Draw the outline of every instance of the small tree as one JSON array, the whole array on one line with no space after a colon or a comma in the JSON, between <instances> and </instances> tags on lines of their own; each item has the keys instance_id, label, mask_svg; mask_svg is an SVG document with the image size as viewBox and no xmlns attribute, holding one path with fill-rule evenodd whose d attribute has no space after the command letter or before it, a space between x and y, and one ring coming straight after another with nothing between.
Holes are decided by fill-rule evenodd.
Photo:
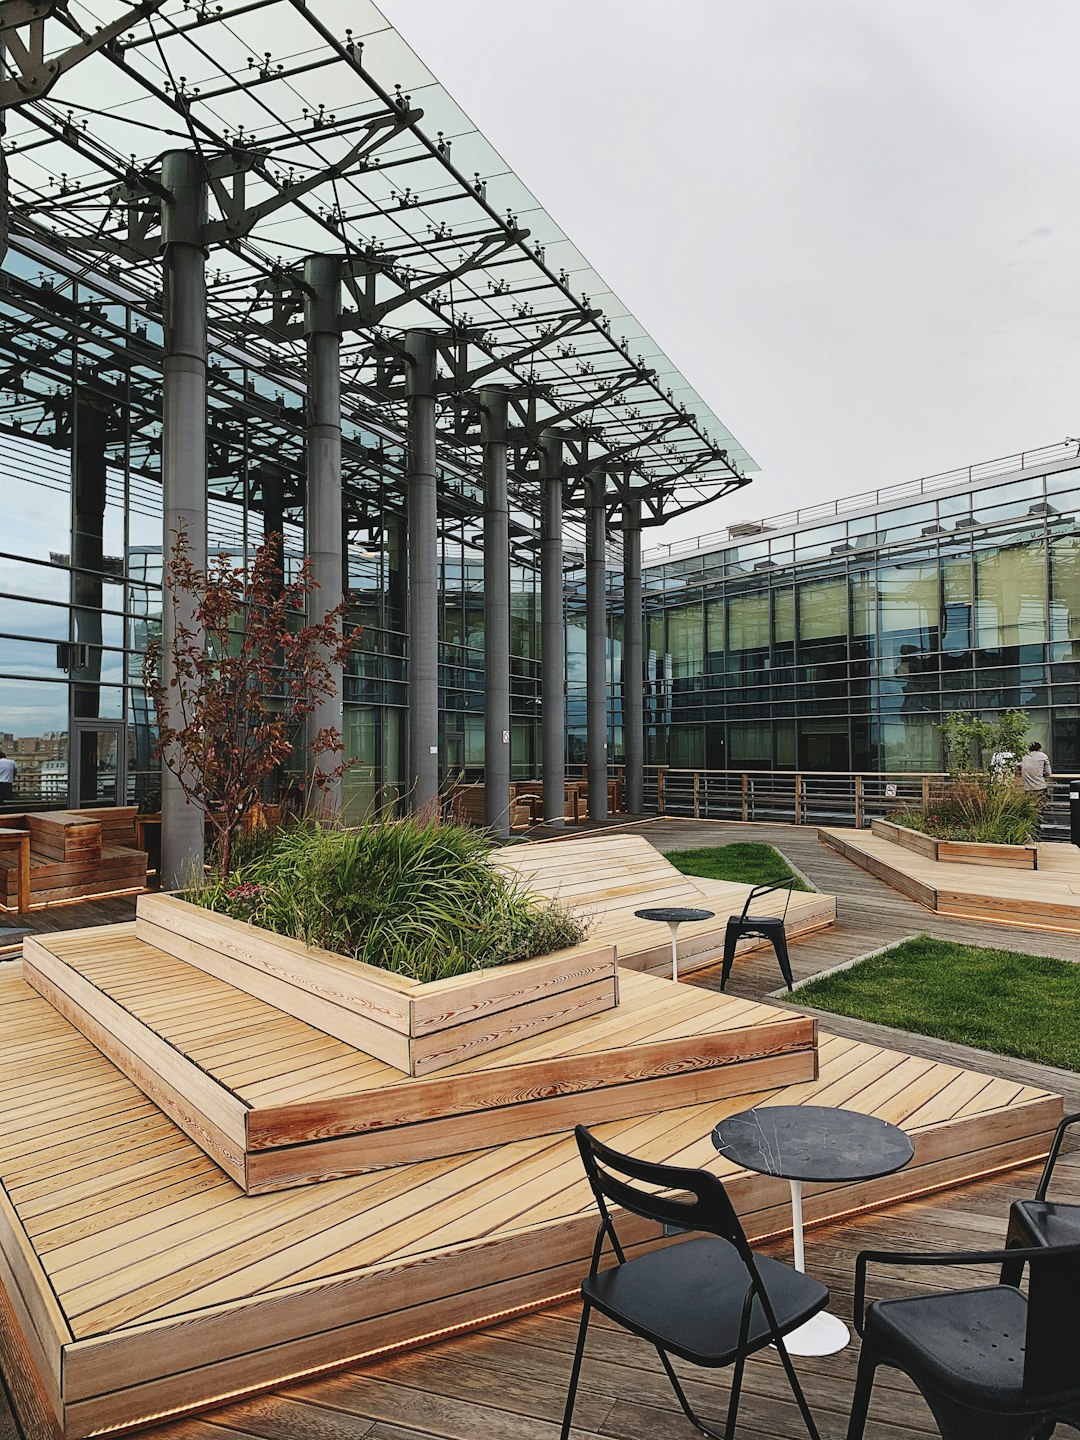
<instances>
[{"instance_id":1,"label":"small tree","mask_svg":"<svg viewBox=\"0 0 1080 1440\"><path fill-rule=\"evenodd\" d=\"M199 805L216 833L220 876L229 874L234 840L244 818L259 798L265 781L295 753L295 737L318 704L335 693L334 667L343 664L359 631L342 632L346 601L330 610L319 623L301 623L307 596L318 588L306 557L293 581L282 579L282 536L268 535L248 566L221 552L203 570L192 562L187 534L178 532L164 574L165 591L186 597L193 623L177 622L170 650L174 677L167 686L161 678L161 646L149 646L143 664L144 685L156 708L161 758L191 802ZM343 737L338 729L325 726L306 747L314 759L343 752ZM324 788L342 775L345 765L314 767L314 783Z\"/></svg>"},{"instance_id":2,"label":"small tree","mask_svg":"<svg viewBox=\"0 0 1080 1440\"><path fill-rule=\"evenodd\" d=\"M1026 711L1010 710L1001 713L995 720L985 720L968 712L953 712L938 726L946 748L947 766L950 776L955 779L985 778L992 777L992 761L994 756L1008 754L1019 757L1023 749L1030 723Z\"/></svg>"}]
</instances>

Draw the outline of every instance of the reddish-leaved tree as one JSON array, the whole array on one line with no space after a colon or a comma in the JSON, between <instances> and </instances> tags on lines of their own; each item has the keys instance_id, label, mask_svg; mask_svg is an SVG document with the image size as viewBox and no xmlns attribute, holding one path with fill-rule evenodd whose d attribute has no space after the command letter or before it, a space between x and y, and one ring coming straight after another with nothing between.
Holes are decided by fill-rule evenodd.
<instances>
[{"instance_id":1,"label":"reddish-leaved tree","mask_svg":"<svg viewBox=\"0 0 1080 1440\"><path fill-rule=\"evenodd\" d=\"M234 839L246 815L260 797L265 781L292 757L307 717L336 691L334 667L344 664L358 630L344 631L345 600L316 623L304 623L306 599L318 587L306 558L291 581L282 576L283 537L270 534L246 566L223 552L201 569L192 562L187 533L179 532L163 573L165 590L184 602L177 608L190 622L178 618L170 650L174 679L167 685L162 678L161 646L149 646L143 664L144 685L156 708L160 756L191 802L200 805L215 833L221 876L229 873ZM305 746L313 760L342 753L344 746L340 730L326 726ZM341 776L346 767L339 762L336 766L313 765L314 782L324 788Z\"/></svg>"}]
</instances>

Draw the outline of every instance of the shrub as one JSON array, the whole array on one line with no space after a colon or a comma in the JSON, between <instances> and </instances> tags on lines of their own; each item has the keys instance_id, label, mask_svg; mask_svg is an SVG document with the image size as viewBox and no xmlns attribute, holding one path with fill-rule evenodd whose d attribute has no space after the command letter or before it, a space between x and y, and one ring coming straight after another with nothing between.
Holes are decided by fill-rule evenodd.
<instances>
[{"instance_id":1,"label":"shrub","mask_svg":"<svg viewBox=\"0 0 1080 1440\"><path fill-rule=\"evenodd\" d=\"M970 777L951 782L943 787L941 796L927 806L902 809L888 816L893 822L942 840L1008 844L1030 844L1038 840L1041 814L1037 797L1017 784L983 777Z\"/></svg>"},{"instance_id":2,"label":"shrub","mask_svg":"<svg viewBox=\"0 0 1080 1440\"><path fill-rule=\"evenodd\" d=\"M433 980L541 955L578 943L587 933L587 923L564 906L530 896L489 864L490 843L478 832L467 827L414 818L397 821L373 821L352 829L332 828L310 820L241 839L228 877L210 879L188 896L193 902L301 941L372 964L419 981Z\"/></svg>"}]
</instances>

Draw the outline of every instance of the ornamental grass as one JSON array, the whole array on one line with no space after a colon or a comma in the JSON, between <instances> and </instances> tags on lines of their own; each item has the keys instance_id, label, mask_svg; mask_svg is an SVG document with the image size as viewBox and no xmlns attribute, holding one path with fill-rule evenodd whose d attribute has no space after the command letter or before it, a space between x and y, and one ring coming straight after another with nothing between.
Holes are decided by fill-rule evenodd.
<instances>
[{"instance_id":1,"label":"ornamental grass","mask_svg":"<svg viewBox=\"0 0 1080 1440\"><path fill-rule=\"evenodd\" d=\"M580 942L588 932L587 920L555 902L531 896L489 864L490 843L481 833L464 826L416 818L372 822L346 829L305 821L245 838L239 846L227 878L206 880L186 897L208 909L418 981L432 981L547 954Z\"/></svg>"},{"instance_id":2,"label":"ornamental grass","mask_svg":"<svg viewBox=\"0 0 1080 1440\"><path fill-rule=\"evenodd\" d=\"M954 780L943 787L941 796L926 806L906 808L889 814L890 821L941 840L1022 845L1035 843L1039 837L1041 818L1039 803L1035 795L1013 781L979 777Z\"/></svg>"}]
</instances>

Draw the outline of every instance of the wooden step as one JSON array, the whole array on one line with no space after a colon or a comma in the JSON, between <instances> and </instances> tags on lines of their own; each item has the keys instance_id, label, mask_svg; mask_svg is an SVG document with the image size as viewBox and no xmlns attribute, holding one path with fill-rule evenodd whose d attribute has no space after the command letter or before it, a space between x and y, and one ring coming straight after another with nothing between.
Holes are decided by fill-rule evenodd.
<instances>
[{"instance_id":1,"label":"wooden step","mask_svg":"<svg viewBox=\"0 0 1080 1440\"><path fill-rule=\"evenodd\" d=\"M451 1065L425 1077L413 1077L139 939L132 924L33 937L24 942L25 978L208 1153L247 1193L255 1194L571 1129L576 1122L626 1118L813 1078L816 1073L816 1024L807 1017L645 976L625 975L620 1006Z\"/></svg>"}]
</instances>

